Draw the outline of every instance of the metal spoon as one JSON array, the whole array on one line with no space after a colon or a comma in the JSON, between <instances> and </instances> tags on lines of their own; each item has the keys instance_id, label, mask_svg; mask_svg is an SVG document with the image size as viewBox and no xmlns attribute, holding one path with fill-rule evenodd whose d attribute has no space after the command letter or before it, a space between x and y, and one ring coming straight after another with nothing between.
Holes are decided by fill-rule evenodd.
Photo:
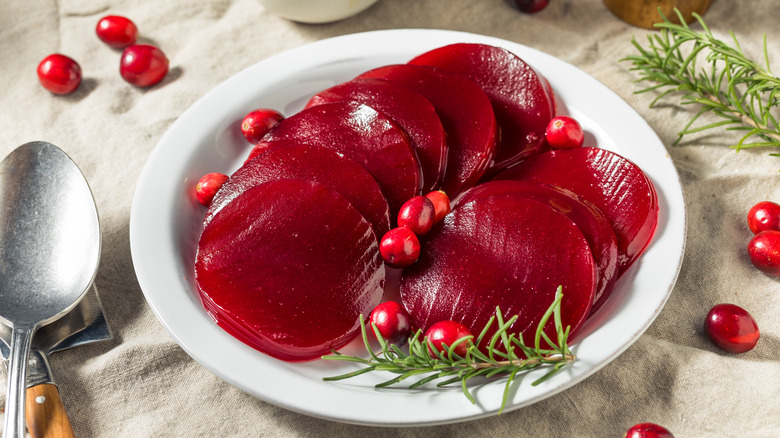
<instances>
[{"instance_id":1,"label":"metal spoon","mask_svg":"<svg viewBox=\"0 0 780 438\"><path fill-rule=\"evenodd\" d=\"M47 142L31 142L18 147L0 163L0 319L13 328L9 363L7 396L3 437L24 437L25 382L28 357L33 333L41 326L55 320L77 305L87 291L94 278L99 260L101 240L97 213L93 197L85 179L76 165L62 150Z\"/></svg>"}]
</instances>

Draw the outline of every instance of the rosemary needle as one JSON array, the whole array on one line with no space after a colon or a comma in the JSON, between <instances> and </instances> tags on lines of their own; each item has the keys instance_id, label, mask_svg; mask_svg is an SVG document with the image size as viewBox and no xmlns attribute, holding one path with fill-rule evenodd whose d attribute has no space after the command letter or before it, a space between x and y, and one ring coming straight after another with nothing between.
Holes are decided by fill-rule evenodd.
<instances>
[{"instance_id":1,"label":"rosemary needle","mask_svg":"<svg viewBox=\"0 0 780 438\"><path fill-rule=\"evenodd\" d=\"M533 346L524 345L522 334L507 333L517 316L505 320L499 308L475 340L466 339L468 347L465 357L458 356L454 351L460 341L451 346L443 345L445 350L434 356L429 353L428 341L419 330L409 338L408 348L404 350L387 342L373 324L372 328L381 349L377 354L371 349L365 319L360 318L362 336L369 357L350 356L335 351L322 359L347 361L362 364L363 368L344 374L322 379L328 381L336 381L375 371L382 371L398 374L393 378L375 386L381 388L397 384L407 379L418 377L407 389L414 389L436 380L438 387L459 383L466 398L475 404L474 399L467 387L467 383L478 377L488 378L502 375L506 380L499 414L506 406L512 383L517 373L541 367L550 367L548 372L531 384L535 386L551 377L575 359L567 344L569 327L564 328L561 319L562 288L558 287L555 299L541 319L535 333ZM552 340L542 331L551 317L554 324L557 342ZM498 328L488 341L485 337L493 324ZM482 344L486 341L486 352L481 351L477 346ZM550 348L542 348L544 341Z\"/></svg>"},{"instance_id":2,"label":"rosemary needle","mask_svg":"<svg viewBox=\"0 0 780 438\"><path fill-rule=\"evenodd\" d=\"M780 147L780 130L777 107L780 96L780 79L772 74L769 63L766 36L763 41L764 63L758 63L745 55L734 34L730 33L733 45L715 38L700 15L693 13L704 31L698 32L693 30L686 24L674 24L661 14L663 21L654 25L662 30L659 34L648 35L648 44L645 48L632 38L632 43L639 53L622 59L634 65L630 70L639 72L638 83L648 83L647 87L636 93L660 91L650 107L670 94L676 93L680 95L680 104L696 106L697 112L678 135L675 145L686 135L721 127L730 131L741 131L742 136L737 143L730 146L738 151L743 148L766 147ZM708 112L716 115L720 120L704 124L695 124L700 117ZM675 9L681 23L685 23L681 13ZM706 64L700 68L696 65L701 59Z\"/></svg>"}]
</instances>

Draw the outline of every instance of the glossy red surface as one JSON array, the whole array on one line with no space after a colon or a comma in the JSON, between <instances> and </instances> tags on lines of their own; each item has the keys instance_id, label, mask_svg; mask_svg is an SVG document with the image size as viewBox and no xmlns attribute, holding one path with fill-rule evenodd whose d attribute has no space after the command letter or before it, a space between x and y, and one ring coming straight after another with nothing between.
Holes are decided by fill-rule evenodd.
<instances>
[{"instance_id":1,"label":"glossy red surface","mask_svg":"<svg viewBox=\"0 0 780 438\"><path fill-rule=\"evenodd\" d=\"M241 128L242 134L247 141L253 144L258 143L267 132L280 121L285 118L282 114L272 109L257 109L250 112L242 119Z\"/></svg>"},{"instance_id":2,"label":"glossy red surface","mask_svg":"<svg viewBox=\"0 0 780 438\"><path fill-rule=\"evenodd\" d=\"M595 273L593 257L584 236L572 221L541 202L516 196L491 196L468 203L452 211L423 241L420 260L402 272L401 289L402 302L411 315L413 327L425 330L438 321L451 320L462 323L474 333L480 332L499 306L504 315L518 315L518 320L511 328L512 332L523 332L525 342L530 345L541 317L553 302L558 285L563 286L562 318L564 325L570 325L573 337L589 313L595 292ZM554 327L551 322L544 330L554 337Z\"/></svg>"},{"instance_id":3,"label":"glossy red surface","mask_svg":"<svg viewBox=\"0 0 780 438\"><path fill-rule=\"evenodd\" d=\"M360 314L367 315L382 299L385 270L378 253L378 242L368 222L342 196L321 184L299 180L278 180L255 186L242 193L220 211L204 229L199 242L195 266L196 280L204 307L220 326L240 340L260 351L282 360L295 361L314 359L344 345L358 333Z\"/></svg>"},{"instance_id":4,"label":"glossy red surface","mask_svg":"<svg viewBox=\"0 0 780 438\"><path fill-rule=\"evenodd\" d=\"M120 63L120 73L123 79L133 85L140 87L146 87L154 85L160 82L167 74L169 66L169 61L163 52L158 48L150 45L140 44L128 46L122 53Z\"/></svg>"},{"instance_id":5,"label":"glossy red surface","mask_svg":"<svg viewBox=\"0 0 780 438\"><path fill-rule=\"evenodd\" d=\"M100 19L96 26L96 33L100 40L113 48L122 49L135 43L137 38L138 31L136 25L126 17L114 15L109 15Z\"/></svg>"},{"instance_id":6,"label":"glossy red surface","mask_svg":"<svg viewBox=\"0 0 780 438\"><path fill-rule=\"evenodd\" d=\"M52 54L43 59L39 64L37 68L37 73L39 81L44 88L53 93L63 95L68 94L76 90L80 84L82 79L81 69L78 63L70 57L60 54Z\"/></svg>"},{"instance_id":7,"label":"glossy red surface","mask_svg":"<svg viewBox=\"0 0 780 438\"><path fill-rule=\"evenodd\" d=\"M403 268L411 265L417 261L419 257L421 249L420 241L415 233L406 227L398 227L391 230L381 238L379 250L383 259L388 266L395 268Z\"/></svg>"},{"instance_id":8,"label":"glossy red surface","mask_svg":"<svg viewBox=\"0 0 780 438\"><path fill-rule=\"evenodd\" d=\"M497 175L495 180L521 180L553 185L570 190L597 207L606 217L612 225L618 240L618 276L626 271L647 247L655 231L658 220L658 201L653 185L638 166L617 154L603 149L585 147L572 149L551 151L529 159Z\"/></svg>"},{"instance_id":9,"label":"glossy red surface","mask_svg":"<svg viewBox=\"0 0 780 438\"><path fill-rule=\"evenodd\" d=\"M652 423L641 423L633 426L624 434L624 438L675 438L665 427Z\"/></svg>"},{"instance_id":10,"label":"glossy red surface","mask_svg":"<svg viewBox=\"0 0 780 438\"><path fill-rule=\"evenodd\" d=\"M291 145L286 147L271 148L248 162L232 175L222 190L217 193L207 214L204 222L208 223L215 214L231 201L245 191L257 185L275 180L286 179L300 179L320 183L344 196L369 222L379 238L390 229L390 220L389 207L377 183L364 167L340 155L335 150L309 145Z\"/></svg>"},{"instance_id":11,"label":"glossy red surface","mask_svg":"<svg viewBox=\"0 0 780 438\"><path fill-rule=\"evenodd\" d=\"M755 234L762 232L760 231L772 230L780 231L780 204L768 201L763 201L754 205L749 211L747 217L747 222L750 230Z\"/></svg>"},{"instance_id":12,"label":"glossy red surface","mask_svg":"<svg viewBox=\"0 0 780 438\"><path fill-rule=\"evenodd\" d=\"M408 137L398 125L383 114L368 106L356 102L346 101L315 106L301 111L279 122L254 149L250 156L256 155L272 146L277 147L304 144L308 144L333 149L365 167L378 183L390 206L391 218L395 215L402 204L411 197L420 194L421 183L420 168Z\"/></svg>"},{"instance_id":13,"label":"glossy red surface","mask_svg":"<svg viewBox=\"0 0 780 438\"><path fill-rule=\"evenodd\" d=\"M446 136L440 120L432 104L421 93L402 85L377 79L357 79L334 86L319 93L311 98L306 107L329 103L351 100L365 104L383 113L399 125L409 136L422 170L422 190L429 191L438 188L444 176L447 157L447 149Z\"/></svg>"},{"instance_id":14,"label":"glossy red surface","mask_svg":"<svg viewBox=\"0 0 780 438\"><path fill-rule=\"evenodd\" d=\"M752 238L747 247L750 260L754 267L766 274L772 276L780 276L780 231L772 230L767 230L759 233Z\"/></svg>"},{"instance_id":15,"label":"glossy red surface","mask_svg":"<svg viewBox=\"0 0 780 438\"><path fill-rule=\"evenodd\" d=\"M564 215L578 226L589 246L594 257L596 273L596 284L593 305L591 309L591 314L601 307L612 291L617 277L617 262L618 254L617 239L610 223L594 205L582 199L572 192L555 186L522 181L504 180L485 182L466 192L457 202L456 208L474 200L492 196L511 195L529 198L543 203Z\"/></svg>"},{"instance_id":16,"label":"glossy red surface","mask_svg":"<svg viewBox=\"0 0 780 438\"><path fill-rule=\"evenodd\" d=\"M448 320L436 322L425 333L425 339L427 337L429 354L434 357L440 352L444 352L444 345L451 347L459 340L473 335L465 325L455 321ZM461 357L465 357L468 349L468 341L463 341L456 345L453 352Z\"/></svg>"},{"instance_id":17,"label":"glossy red surface","mask_svg":"<svg viewBox=\"0 0 780 438\"><path fill-rule=\"evenodd\" d=\"M374 332L370 324L375 325L384 339L389 342L399 345L405 345L411 332L411 322L407 311L397 301L387 301L380 304L373 309L368 319L369 324L366 328Z\"/></svg>"},{"instance_id":18,"label":"glossy red surface","mask_svg":"<svg viewBox=\"0 0 780 438\"><path fill-rule=\"evenodd\" d=\"M733 304L718 304L711 309L706 316L705 325L705 331L712 342L725 351L732 353L744 353L753 349L757 343L760 337L759 329L755 320L747 311L740 307Z\"/></svg>"},{"instance_id":19,"label":"glossy red surface","mask_svg":"<svg viewBox=\"0 0 780 438\"><path fill-rule=\"evenodd\" d=\"M432 67L407 65L391 65L373 69L358 76L358 78L377 78L405 85L423 94L433 105L446 132L448 148L445 176L440 188L450 196L454 196L475 184L484 173L493 157L497 135L497 125L490 101L480 87L472 81L464 77L445 73Z\"/></svg>"},{"instance_id":20,"label":"glossy red surface","mask_svg":"<svg viewBox=\"0 0 780 438\"><path fill-rule=\"evenodd\" d=\"M416 57L409 64L434 66L444 70L463 75L477 83L485 92L491 101L500 132L500 139L491 169L501 169L541 152L545 130L549 122L555 114L554 104L545 86L545 79L515 54L503 48L483 44L461 43L437 48Z\"/></svg>"},{"instance_id":21,"label":"glossy red surface","mask_svg":"<svg viewBox=\"0 0 780 438\"><path fill-rule=\"evenodd\" d=\"M218 192L228 179L227 175L220 173L210 173L203 176L196 185L195 190L197 199L203 206L210 206L216 194Z\"/></svg>"},{"instance_id":22,"label":"glossy red surface","mask_svg":"<svg viewBox=\"0 0 780 438\"><path fill-rule=\"evenodd\" d=\"M398 215L397 223L399 227L404 227L408 228L418 236L423 236L429 232L434 223L435 217L435 207L432 201L424 196L420 195L412 198L402 205Z\"/></svg>"}]
</instances>

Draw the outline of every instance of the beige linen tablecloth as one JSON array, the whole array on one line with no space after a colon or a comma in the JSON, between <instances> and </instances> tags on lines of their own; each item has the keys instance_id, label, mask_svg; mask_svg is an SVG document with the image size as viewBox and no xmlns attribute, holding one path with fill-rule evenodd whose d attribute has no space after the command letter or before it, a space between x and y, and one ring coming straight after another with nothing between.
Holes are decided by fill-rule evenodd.
<instances>
[{"instance_id":1,"label":"beige linen tablecloth","mask_svg":"<svg viewBox=\"0 0 780 438\"><path fill-rule=\"evenodd\" d=\"M632 53L631 35L643 40L648 32L616 19L599 0L553 0L541 14L525 15L503 0L382 0L365 12L336 24L300 25L268 13L256 0L168 1L52 0L0 1L0 74L3 90L0 94L0 157L27 141L46 140L61 146L80 166L92 186L102 220L104 245L97 283L115 339L53 355L51 361L77 437L304 436L437 436L620 437L633 423L654 422L667 426L678 437L780 437L780 282L755 271L747 258L746 245L751 235L745 224L745 212L759 200L780 201L780 159L758 150L733 151L727 148L737 137L721 133L691 138L679 147L670 146L692 113L673 104L648 109L652 95L635 95L634 75L620 59ZM667 304L649 330L622 355L582 383L534 405L498 416L459 424L409 428L376 428L343 424L305 416L263 402L222 381L190 358L171 338L146 304L133 270L127 227L135 185L147 159L165 130L198 98L237 72L272 55L320 39L357 32L393 28L440 28L480 33L531 46L577 66L606 84L645 117L667 147L682 180L687 208L687 248L679 279ZM171 71L162 84L148 89L135 89L118 76L119 53L102 44L93 33L97 20L107 14L125 15L136 22L143 40L159 45L171 60ZM752 1L716 0L704 18L721 38L733 31L749 54L760 58L762 34L766 32L774 67L780 72L780 4L775 0ZM702 324L709 307L722 302L736 303L754 314L763 334L756 348L747 354L731 355L718 350L703 335ZM85 79L77 93L63 97L51 95L38 84L34 69L43 57L53 52L65 53L80 62Z\"/></svg>"}]
</instances>

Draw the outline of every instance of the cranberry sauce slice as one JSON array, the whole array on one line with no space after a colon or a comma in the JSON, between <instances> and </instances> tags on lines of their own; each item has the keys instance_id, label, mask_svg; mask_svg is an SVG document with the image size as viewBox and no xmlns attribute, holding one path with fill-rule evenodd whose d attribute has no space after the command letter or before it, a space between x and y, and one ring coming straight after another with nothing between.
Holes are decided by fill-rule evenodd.
<instances>
[{"instance_id":1,"label":"cranberry sauce slice","mask_svg":"<svg viewBox=\"0 0 780 438\"><path fill-rule=\"evenodd\" d=\"M378 241L370 225L344 197L319 183L300 180L277 180L254 186L243 192L218 212L204 229L199 242L195 266L196 280L203 305L215 321L233 336L261 352L285 361L298 361L314 359L344 345L358 333L360 314L367 315L382 299L385 270L378 251Z\"/></svg>"},{"instance_id":2,"label":"cranberry sauce slice","mask_svg":"<svg viewBox=\"0 0 780 438\"><path fill-rule=\"evenodd\" d=\"M617 262L618 254L617 241L613 228L601 211L589 202L582 199L572 192L555 186L519 181L504 180L506 181L490 181L477 186L466 192L457 202L456 208L474 200L492 196L511 195L529 198L544 203L564 215L577 225L584 236L594 256L596 275L596 285L593 305L591 309L591 315L601 306L611 293L617 277Z\"/></svg>"},{"instance_id":3,"label":"cranberry sauce slice","mask_svg":"<svg viewBox=\"0 0 780 438\"><path fill-rule=\"evenodd\" d=\"M233 199L251 187L270 181L282 179L300 179L320 183L344 196L369 222L377 236L383 236L390 228L389 207L377 183L364 167L330 149L308 145L292 145L287 147L272 147L249 161L232 175L215 197L206 215L204 223L208 223L212 217Z\"/></svg>"},{"instance_id":4,"label":"cranberry sauce slice","mask_svg":"<svg viewBox=\"0 0 780 438\"><path fill-rule=\"evenodd\" d=\"M420 167L407 135L398 125L385 115L366 105L350 101L344 101L311 107L281 121L257 144L250 155L252 157L272 146L287 146L301 144L308 144L333 149L365 167L378 183L390 207L391 217L395 215L402 204L411 197L421 193L421 177Z\"/></svg>"},{"instance_id":5,"label":"cranberry sauce slice","mask_svg":"<svg viewBox=\"0 0 780 438\"><path fill-rule=\"evenodd\" d=\"M473 186L484 173L493 157L497 136L497 125L490 101L480 87L472 81L462 76L446 73L434 67L406 65L391 65L374 69L359 75L358 78L377 78L405 85L421 93L432 103L438 114L447 136L448 151L447 164L441 189L452 197Z\"/></svg>"},{"instance_id":6,"label":"cranberry sauce slice","mask_svg":"<svg viewBox=\"0 0 780 438\"><path fill-rule=\"evenodd\" d=\"M547 205L532 199L515 196L492 196L474 200L456 209L443 220L443 226L435 228L423 244L420 259L403 272L400 291L403 303L412 318L413 326L424 331L437 321L452 320L465 324L473 333L480 333L498 306L507 318L518 314L518 319L510 330L515 333L522 332L527 345L532 345L536 328L543 315L552 303L558 286L563 286L562 319L564 326L570 325L573 336L590 312L595 289L595 274L593 256L583 235L573 222ZM554 325L551 320L545 328L546 333L556 340Z\"/></svg>"},{"instance_id":7,"label":"cranberry sauce slice","mask_svg":"<svg viewBox=\"0 0 780 438\"><path fill-rule=\"evenodd\" d=\"M618 240L618 276L625 272L647 247L655 231L658 220L658 201L654 186L638 166L615 153L597 148L575 148L575 149L551 151L532 158L497 175L495 179L522 180L555 185L572 191L593 204L601 210L613 226Z\"/></svg>"},{"instance_id":8,"label":"cranberry sauce slice","mask_svg":"<svg viewBox=\"0 0 780 438\"><path fill-rule=\"evenodd\" d=\"M464 75L478 84L490 98L500 130L500 140L491 169L501 169L539 153L543 145L545 130L549 122L555 115L555 106L544 78L515 54L503 48L482 44L460 43L437 48L413 58L409 63L416 65L428 65Z\"/></svg>"},{"instance_id":9,"label":"cranberry sauce slice","mask_svg":"<svg viewBox=\"0 0 780 438\"><path fill-rule=\"evenodd\" d=\"M356 101L368 105L385 114L398 124L409 136L422 170L423 184L423 192L433 191L438 188L444 176L447 156L446 136L440 120L432 104L420 93L408 87L382 80L366 78L354 80L334 86L317 94L311 98L305 107L348 100Z\"/></svg>"}]
</instances>

